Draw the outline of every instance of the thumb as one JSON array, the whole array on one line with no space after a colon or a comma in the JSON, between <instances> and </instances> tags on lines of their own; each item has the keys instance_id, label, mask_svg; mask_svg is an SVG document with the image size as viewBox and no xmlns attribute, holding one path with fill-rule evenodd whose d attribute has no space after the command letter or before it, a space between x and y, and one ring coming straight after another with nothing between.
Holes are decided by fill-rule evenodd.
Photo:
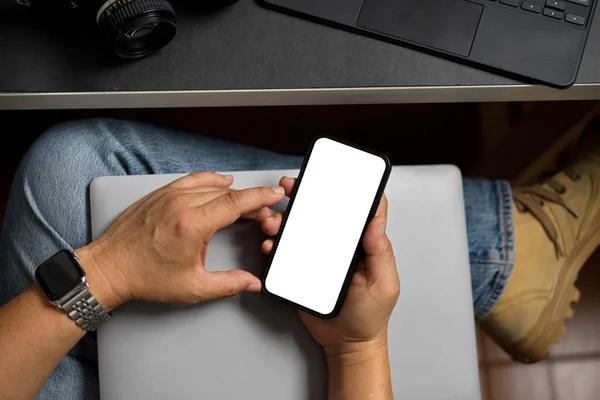
<instances>
[{"instance_id":1,"label":"thumb","mask_svg":"<svg viewBox=\"0 0 600 400\"><path fill-rule=\"evenodd\" d=\"M215 300L234 296L243 292L249 291L254 292L260 291L261 287L261 281L249 272L241 270L232 270L228 271L218 271L210 272L206 271L202 278L203 282L203 297L207 300Z\"/></svg>"},{"instance_id":2,"label":"thumb","mask_svg":"<svg viewBox=\"0 0 600 400\"><path fill-rule=\"evenodd\" d=\"M363 245L365 252L365 269L370 283L374 283L378 281L392 285L398 285L399 279L394 255L391 243L385 232L386 226L386 218L383 216L376 216L369 224L363 238Z\"/></svg>"}]
</instances>

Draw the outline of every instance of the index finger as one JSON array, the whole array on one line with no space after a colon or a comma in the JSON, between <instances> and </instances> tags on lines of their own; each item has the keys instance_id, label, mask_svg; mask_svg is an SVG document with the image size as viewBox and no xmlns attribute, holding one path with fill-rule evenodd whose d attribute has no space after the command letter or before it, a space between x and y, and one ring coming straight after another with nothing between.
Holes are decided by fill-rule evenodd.
<instances>
[{"instance_id":1,"label":"index finger","mask_svg":"<svg viewBox=\"0 0 600 400\"><path fill-rule=\"evenodd\" d=\"M231 191L199 207L198 211L202 213L202 223L204 228L213 233L232 224L244 214L257 210L263 207L271 206L281 201L284 196L284 188L280 187L271 188L269 187L258 187L256 188L247 189L236 191Z\"/></svg>"},{"instance_id":2,"label":"index finger","mask_svg":"<svg viewBox=\"0 0 600 400\"><path fill-rule=\"evenodd\" d=\"M182 177L170 183L167 187L178 188L188 188L209 186L220 187L229 187L233 182L233 176L229 175L224 175L213 172L200 172L198 173L192 173Z\"/></svg>"}]
</instances>

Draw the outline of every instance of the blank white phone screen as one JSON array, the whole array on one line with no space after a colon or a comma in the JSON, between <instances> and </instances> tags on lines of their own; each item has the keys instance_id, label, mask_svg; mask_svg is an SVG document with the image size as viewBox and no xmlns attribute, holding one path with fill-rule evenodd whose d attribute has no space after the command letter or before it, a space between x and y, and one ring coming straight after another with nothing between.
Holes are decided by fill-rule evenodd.
<instances>
[{"instance_id":1,"label":"blank white phone screen","mask_svg":"<svg viewBox=\"0 0 600 400\"><path fill-rule=\"evenodd\" d=\"M319 313L330 314L334 309L386 168L386 162L380 157L326 138L320 138L315 143L299 187L265 281L267 291Z\"/></svg>"}]
</instances>

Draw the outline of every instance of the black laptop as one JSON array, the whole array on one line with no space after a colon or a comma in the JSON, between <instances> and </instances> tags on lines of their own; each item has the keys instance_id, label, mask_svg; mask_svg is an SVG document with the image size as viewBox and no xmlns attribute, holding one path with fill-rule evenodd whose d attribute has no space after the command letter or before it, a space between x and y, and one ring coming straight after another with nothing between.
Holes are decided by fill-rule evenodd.
<instances>
[{"instance_id":1,"label":"black laptop","mask_svg":"<svg viewBox=\"0 0 600 400\"><path fill-rule=\"evenodd\" d=\"M262 0L267 4L277 8L389 41L414 47L519 78L563 88L572 85L575 81L593 16L597 0Z\"/></svg>"}]
</instances>

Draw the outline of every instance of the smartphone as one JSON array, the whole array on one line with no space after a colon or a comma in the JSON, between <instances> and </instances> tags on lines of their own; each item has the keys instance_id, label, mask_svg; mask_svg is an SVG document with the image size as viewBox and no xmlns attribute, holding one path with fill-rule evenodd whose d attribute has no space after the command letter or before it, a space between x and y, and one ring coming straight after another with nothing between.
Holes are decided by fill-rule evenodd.
<instances>
[{"instance_id":1,"label":"smartphone","mask_svg":"<svg viewBox=\"0 0 600 400\"><path fill-rule=\"evenodd\" d=\"M362 251L362 238L369 221L374 217L391 171L390 162L384 154L331 137L318 137L312 144L305 158L268 262L263 282L263 291L269 296L322 318L331 318L338 313L342 305L357 262Z\"/></svg>"}]
</instances>

